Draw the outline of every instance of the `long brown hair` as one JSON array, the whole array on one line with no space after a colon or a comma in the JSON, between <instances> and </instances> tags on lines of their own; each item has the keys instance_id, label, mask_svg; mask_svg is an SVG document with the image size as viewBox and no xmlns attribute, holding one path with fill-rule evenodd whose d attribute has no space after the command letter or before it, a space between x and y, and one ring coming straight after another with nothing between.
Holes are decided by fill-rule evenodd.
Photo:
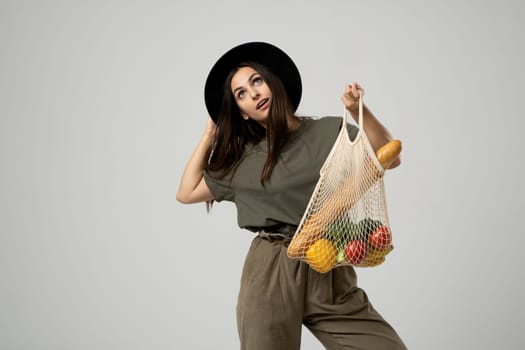
<instances>
[{"instance_id":1,"label":"long brown hair","mask_svg":"<svg viewBox=\"0 0 525 350\"><path fill-rule=\"evenodd\" d=\"M247 144L257 144L263 140L265 136L268 148L268 155L261 174L260 181L263 186L269 180L280 155L281 151L289 136L288 125L288 120L294 117L294 110L281 80L266 67L254 62L246 62L240 64L231 71L224 83L222 104L218 114L217 123L217 131L213 152L206 169L211 171L218 172L218 178L224 178L227 174L236 169L240 162ZM239 68L248 66L256 70L268 86L272 94L272 100L266 124L266 129L253 119L244 120L231 91L231 80Z\"/></svg>"}]
</instances>

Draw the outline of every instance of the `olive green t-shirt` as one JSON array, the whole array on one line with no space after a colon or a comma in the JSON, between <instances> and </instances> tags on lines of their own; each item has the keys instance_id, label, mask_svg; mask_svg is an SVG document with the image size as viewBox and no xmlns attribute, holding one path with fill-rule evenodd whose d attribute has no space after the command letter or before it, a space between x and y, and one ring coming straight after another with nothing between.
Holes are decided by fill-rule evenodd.
<instances>
[{"instance_id":1,"label":"olive green t-shirt","mask_svg":"<svg viewBox=\"0 0 525 350\"><path fill-rule=\"evenodd\" d=\"M339 132L342 122L342 117L325 117L318 119L305 118L297 130L292 132L288 141L281 152L281 156L274 168L269 182L263 187L260 182L261 172L267 156L267 144L265 139L256 145L247 146L242 160L235 172L220 180L216 179L210 172L204 171L204 178L216 201L226 200L234 202L237 208L239 226L254 232L264 229L268 230L281 227L289 228L280 231L293 231L298 225L309 202L312 193L320 176L320 170L330 151ZM347 123L349 134L351 140L355 139L358 132L358 127Z\"/></svg>"}]
</instances>

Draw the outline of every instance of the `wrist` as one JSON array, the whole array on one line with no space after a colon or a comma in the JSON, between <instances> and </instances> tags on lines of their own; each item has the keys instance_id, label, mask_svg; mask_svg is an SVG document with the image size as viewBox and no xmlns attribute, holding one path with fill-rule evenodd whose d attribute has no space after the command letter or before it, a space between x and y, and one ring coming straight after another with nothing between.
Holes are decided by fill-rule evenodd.
<instances>
[{"instance_id":1,"label":"wrist","mask_svg":"<svg viewBox=\"0 0 525 350\"><path fill-rule=\"evenodd\" d=\"M215 131L207 130L206 130L203 134L201 139L203 143L208 144L206 145L212 146L215 139Z\"/></svg>"},{"instance_id":2,"label":"wrist","mask_svg":"<svg viewBox=\"0 0 525 350\"><path fill-rule=\"evenodd\" d=\"M351 108L347 108L351 115L354 120L358 121L359 117L359 105L357 104L356 106ZM363 105L363 117L365 117L366 111L366 107L364 103Z\"/></svg>"},{"instance_id":3,"label":"wrist","mask_svg":"<svg viewBox=\"0 0 525 350\"><path fill-rule=\"evenodd\" d=\"M357 107L358 108L349 109L347 108L352 118L357 124L359 120L359 108Z\"/></svg>"},{"instance_id":4,"label":"wrist","mask_svg":"<svg viewBox=\"0 0 525 350\"><path fill-rule=\"evenodd\" d=\"M353 107L355 106L353 106L350 108L347 107L347 109L352 115L357 114L358 114L359 110L359 107L357 106Z\"/></svg>"}]
</instances>

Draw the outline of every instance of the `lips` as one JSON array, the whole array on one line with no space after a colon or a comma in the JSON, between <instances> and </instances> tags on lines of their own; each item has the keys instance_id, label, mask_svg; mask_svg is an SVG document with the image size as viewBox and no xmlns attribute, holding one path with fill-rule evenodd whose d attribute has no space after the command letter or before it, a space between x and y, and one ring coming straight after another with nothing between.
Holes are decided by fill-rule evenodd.
<instances>
[{"instance_id":1,"label":"lips","mask_svg":"<svg viewBox=\"0 0 525 350\"><path fill-rule=\"evenodd\" d=\"M262 99L256 106L257 111L258 110L266 106L269 99L267 98Z\"/></svg>"}]
</instances>

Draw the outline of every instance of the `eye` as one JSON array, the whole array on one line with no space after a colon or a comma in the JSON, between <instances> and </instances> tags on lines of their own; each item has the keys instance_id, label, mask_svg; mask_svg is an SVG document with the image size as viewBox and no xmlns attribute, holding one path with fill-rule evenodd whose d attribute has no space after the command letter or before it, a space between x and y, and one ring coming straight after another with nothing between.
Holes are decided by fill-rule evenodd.
<instances>
[{"instance_id":1,"label":"eye","mask_svg":"<svg viewBox=\"0 0 525 350\"><path fill-rule=\"evenodd\" d=\"M246 92L243 90L242 90L238 92L237 97L237 98L241 99L245 96Z\"/></svg>"},{"instance_id":2,"label":"eye","mask_svg":"<svg viewBox=\"0 0 525 350\"><path fill-rule=\"evenodd\" d=\"M261 77L258 76L253 79L253 84L256 85L260 85L263 81Z\"/></svg>"}]
</instances>

